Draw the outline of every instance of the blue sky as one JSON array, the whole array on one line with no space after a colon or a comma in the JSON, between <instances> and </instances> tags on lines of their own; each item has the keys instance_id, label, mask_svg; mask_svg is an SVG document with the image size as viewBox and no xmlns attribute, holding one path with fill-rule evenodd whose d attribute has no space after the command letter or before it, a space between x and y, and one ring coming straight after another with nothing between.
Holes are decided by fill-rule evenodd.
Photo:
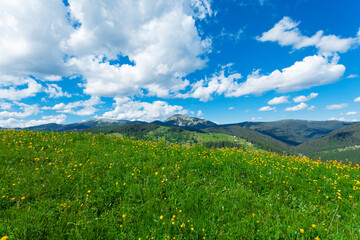
<instances>
[{"instance_id":1,"label":"blue sky","mask_svg":"<svg viewBox=\"0 0 360 240\"><path fill-rule=\"evenodd\" d=\"M61 124L76 122L93 118L105 118L152 121L165 119L177 113L203 118L220 123L229 123L247 121L269 121L285 119L327 120L359 121L360 117L360 26L360 1L286 0L190 0L168 1L163 0L111 1L101 2L94 0L83 1L37 0L23 1L0 1L0 127L24 127L55 122Z\"/></svg>"}]
</instances>

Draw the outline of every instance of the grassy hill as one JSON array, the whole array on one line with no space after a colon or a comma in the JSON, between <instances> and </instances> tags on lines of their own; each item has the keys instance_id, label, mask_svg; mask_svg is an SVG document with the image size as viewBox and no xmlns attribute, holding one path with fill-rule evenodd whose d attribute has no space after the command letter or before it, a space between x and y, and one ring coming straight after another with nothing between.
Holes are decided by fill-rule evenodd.
<instances>
[{"instance_id":1,"label":"grassy hill","mask_svg":"<svg viewBox=\"0 0 360 240\"><path fill-rule=\"evenodd\" d=\"M90 132L96 134L102 133L111 135L117 137L125 137L137 140L164 141L168 143L194 145L203 145L211 148L232 147L245 148L254 150L262 148L258 146L249 144L248 142L243 139L225 134L219 133L210 134L201 130L191 131L178 127L171 126L171 127L162 126L155 124L131 124L133 125L111 126L96 127L84 130L82 132Z\"/></svg>"},{"instance_id":2,"label":"grassy hill","mask_svg":"<svg viewBox=\"0 0 360 240\"><path fill-rule=\"evenodd\" d=\"M275 152L281 153L286 152L291 152L290 147L289 145L271 137L253 130L238 126L223 126L219 127L209 128L203 129L203 130L210 133L220 133L232 136L236 136L240 138L245 139L246 141L256 145L265 150Z\"/></svg>"},{"instance_id":3,"label":"grassy hill","mask_svg":"<svg viewBox=\"0 0 360 240\"><path fill-rule=\"evenodd\" d=\"M296 147L295 150L315 158L320 156L322 159L343 160L347 159L353 162L360 162L360 148L355 146L360 146L360 123L355 123L355 124L342 128L331 133L324 137L308 142L302 144Z\"/></svg>"},{"instance_id":4,"label":"grassy hill","mask_svg":"<svg viewBox=\"0 0 360 240\"><path fill-rule=\"evenodd\" d=\"M236 124L236 125L248 128L259 132L272 137L287 144L295 146L313 139L319 138L324 136L335 130L342 128L342 127L350 125L351 123L336 121L316 121L294 120L280 120L282 121L264 122L247 122Z\"/></svg>"},{"instance_id":5,"label":"grassy hill","mask_svg":"<svg viewBox=\"0 0 360 240\"><path fill-rule=\"evenodd\" d=\"M239 149L208 149L201 146L187 147L168 145L164 142L138 141L120 138L111 138L104 135L4 130L0 132L0 236L8 236L12 239L316 239L359 239L360 167L333 162L312 161L308 158L285 156L269 153Z\"/></svg>"}]
</instances>

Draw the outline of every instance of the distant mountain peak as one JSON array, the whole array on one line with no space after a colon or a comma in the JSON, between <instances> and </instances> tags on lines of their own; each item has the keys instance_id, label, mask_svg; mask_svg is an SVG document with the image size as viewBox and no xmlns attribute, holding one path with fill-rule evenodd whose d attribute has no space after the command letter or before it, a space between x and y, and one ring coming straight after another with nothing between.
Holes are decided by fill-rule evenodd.
<instances>
[{"instance_id":1,"label":"distant mountain peak","mask_svg":"<svg viewBox=\"0 0 360 240\"><path fill-rule=\"evenodd\" d=\"M122 120L109 119L107 118L93 118L91 119L82 121L82 123L89 123L93 122L100 123L116 123Z\"/></svg>"},{"instance_id":2,"label":"distant mountain peak","mask_svg":"<svg viewBox=\"0 0 360 240\"><path fill-rule=\"evenodd\" d=\"M180 114L177 114L173 116L164 121L164 123L171 125L182 127L202 128L211 127L217 126L217 124L215 123L204 119L193 117Z\"/></svg>"}]
</instances>

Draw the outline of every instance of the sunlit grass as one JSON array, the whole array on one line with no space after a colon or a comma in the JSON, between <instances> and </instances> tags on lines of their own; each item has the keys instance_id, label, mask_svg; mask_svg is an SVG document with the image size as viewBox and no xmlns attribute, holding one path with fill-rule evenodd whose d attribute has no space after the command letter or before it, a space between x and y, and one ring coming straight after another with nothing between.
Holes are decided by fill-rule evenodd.
<instances>
[{"instance_id":1,"label":"sunlit grass","mask_svg":"<svg viewBox=\"0 0 360 240\"><path fill-rule=\"evenodd\" d=\"M210 150L200 146L184 147L177 145L168 145L164 142L136 141L89 134L37 132L7 130L0 133L0 237L7 236L11 239L184 239L316 239L360 239L359 205L360 177L360 165L347 165L337 162L322 162L300 157L281 156L270 153L246 151L239 149Z\"/></svg>"}]
</instances>

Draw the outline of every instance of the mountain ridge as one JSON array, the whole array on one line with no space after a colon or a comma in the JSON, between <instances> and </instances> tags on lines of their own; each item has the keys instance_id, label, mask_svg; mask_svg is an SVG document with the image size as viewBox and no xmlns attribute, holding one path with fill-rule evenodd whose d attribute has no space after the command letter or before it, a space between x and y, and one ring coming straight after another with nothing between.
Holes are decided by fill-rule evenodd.
<instances>
[{"instance_id":1,"label":"mountain ridge","mask_svg":"<svg viewBox=\"0 0 360 240\"><path fill-rule=\"evenodd\" d=\"M86 131L90 129L97 128L96 132L106 131L101 127L112 126L128 126L122 130L129 133L138 131L142 131L153 127L145 125L154 125L166 127L177 127L195 133L205 133L210 134L214 133L240 137L248 141L256 144L270 151L309 154L311 156L315 156L311 144L318 145L315 140L325 138L332 133L344 129L348 127L352 130L351 126L360 126L360 123L347 122L330 120L328 121L319 121L292 119L266 122L249 122L251 121L227 124L218 124L208 120L201 118L177 114L163 121L158 120L151 122L123 120L100 118L95 118L80 122L68 124L60 124L52 123L29 127L24 129L39 131ZM337 144L341 147L349 147L348 143L339 137L336 138ZM360 145L360 138L349 141L354 145ZM330 150L335 149L328 144L324 144L328 147L324 150ZM308 147L309 151L303 149ZM345 139L350 139L344 135ZM134 127L130 126L134 123ZM142 124L142 127L137 125Z\"/></svg>"}]
</instances>

